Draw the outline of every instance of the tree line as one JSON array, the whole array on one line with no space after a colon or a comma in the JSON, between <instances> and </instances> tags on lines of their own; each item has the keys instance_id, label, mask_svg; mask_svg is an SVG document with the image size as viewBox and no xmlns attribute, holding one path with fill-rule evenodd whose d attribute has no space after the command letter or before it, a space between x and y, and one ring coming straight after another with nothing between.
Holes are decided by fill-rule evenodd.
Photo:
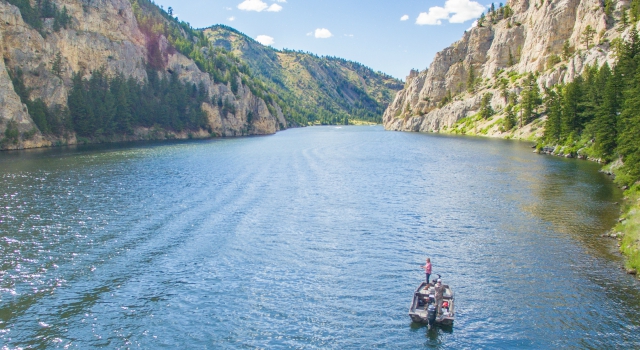
<instances>
[{"instance_id":1,"label":"tree line","mask_svg":"<svg viewBox=\"0 0 640 350\"><path fill-rule=\"evenodd\" d=\"M83 78L82 72L74 74L72 81L72 87L68 96L68 107L56 106L49 108L41 99L29 100L29 91L24 84L22 71L18 70L11 74L14 87L22 102L27 105L29 113L39 130L45 135L62 136L67 137L74 132L80 137L94 139L107 139L117 135L132 135L136 127L156 127L177 132L205 129L209 128L205 112L200 108L203 102L208 102L208 93L204 85L186 84L173 75L160 77L157 71L147 69L148 81L143 83L136 80L119 75L109 78L103 70L94 71L88 79Z\"/></svg>"},{"instance_id":2,"label":"tree line","mask_svg":"<svg viewBox=\"0 0 640 350\"><path fill-rule=\"evenodd\" d=\"M50 0L37 0L35 3L35 7L31 5L31 0L7 0L10 4L19 8L23 21L31 26L39 32L44 37L46 37L46 32L44 29L44 24L43 19L50 18L54 19L52 29L56 32L62 28L66 29L71 23L71 17L68 13L66 6L61 9L59 9L57 5Z\"/></svg>"},{"instance_id":3,"label":"tree line","mask_svg":"<svg viewBox=\"0 0 640 350\"><path fill-rule=\"evenodd\" d=\"M617 51L617 61L613 69L608 65L587 67L582 75L577 77L570 83L557 85L545 90L543 107L548 117L546 123L544 136L541 144L569 146L568 151L574 153L580 149L588 156L610 162L620 157L624 163L622 175L618 176L618 181L625 184L632 184L640 179L640 38L637 31L633 27L629 40L621 44Z\"/></svg>"}]
</instances>

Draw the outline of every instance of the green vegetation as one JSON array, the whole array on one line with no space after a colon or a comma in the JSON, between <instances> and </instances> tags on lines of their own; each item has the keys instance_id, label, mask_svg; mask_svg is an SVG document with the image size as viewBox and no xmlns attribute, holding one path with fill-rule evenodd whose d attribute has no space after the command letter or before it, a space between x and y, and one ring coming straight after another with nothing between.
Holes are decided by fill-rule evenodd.
<instances>
[{"instance_id":1,"label":"green vegetation","mask_svg":"<svg viewBox=\"0 0 640 350\"><path fill-rule=\"evenodd\" d=\"M181 82L173 74L168 78L164 77L160 79L155 71L148 70L149 81L145 84L139 83L132 78L126 79L122 76L108 78L102 70L93 72L90 79L82 79L81 74L76 74L73 79L73 87L68 98L69 112L73 129L78 136L97 139L119 135L132 135L134 127L153 127L176 131L203 129L207 127L206 115L200 107L208 98L205 86L188 85Z\"/></svg>"},{"instance_id":2,"label":"green vegetation","mask_svg":"<svg viewBox=\"0 0 640 350\"><path fill-rule=\"evenodd\" d=\"M19 8L22 17L25 22L40 32L43 37L46 36L46 32L44 28L43 19L50 18L54 18L53 31L56 32L63 28L67 28L71 23L71 16L68 14L66 6L61 10L50 0L37 0L35 3L36 7L32 7L30 0L6 0L11 4Z\"/></svg>"},{"instance_id":3,"label":"green vegetation","mask_svg":"<svg viewBox=\"0 0 640 350\"><path fill-rule=\"evenodd\" d=\"M243 60L254 74L273 95L278 96L279 105L287 115L291 115L294 119L311 124L342 124L346 117L351 121L361 121L379 123L386 107L391 101L396 92L403 87L401 82L380 72L376 72L358 63L334 57L320 57L314 54L290 50L277 50L262 45L243 34L227 26L217 25L204 30L206 37L218 49L228 50Z\"/></svg>"},{"instance_id":4,"label":"green vegetation","mask_svg":"<svg viewBox=\"0 0 640 350\"><path fill-rule=\"evenodd\" d=\"M620 243L620 251L628 257L627 263L627 267L640 272L640 185L636 185L625 192L625 197L627 198L623 207L622 221L614 228L615 231L623 233L623 237Z\"/></svg>"},{"instance_id":5,"label":"green vegetation","mask_svg":"<svg viewBox=\"0 0 640 350\"><path fill-rule=\"evenodd\" d=\"M160 79L155 71L148 70L149 81L143 85L132 78L126 79L122 76L108 78L102 70L93 72L90 79L82 79L82 73L74 74L73 85L68 98L68 108L61 106L48 108L40 98L34 101L29 99L29 91L24 84L22 71L18 70L10 75L17 93L27 108L38 129L44 134L67 137L73 131L80 137L97 140L110 138L116 135L132 135L134 127L156 127L176 131L203 129L207 127L206 117L200 106L208 98L204 86L186 85L173 76ZM17 130L4 138L15 143L19 135ZM24 133L23 140L34 136ZM219 103L227 105L227 100Z\"/></svg>"},{"instance_id":6,"label":"green vegetation","mask_svg":"<svg viewBox=\"0 0 640 350\"><path fill-rule=\"evenodd\" d=\"M583 74L570 83L556 86L545 91L544 106L547 116L544 136L539 142L538 148L548 145L553 146L556 151L577 156L594 158L609 162L620 159L623 165L615 170L615 181L625 188L630 188L624 193L627 198L623 209L622 222L614 229L625 234L621 242L621 252L629 258L627 264L629 268L640 270L640 184L640 95L640 37L634 27L628 42L616 42L617 61L613 69L606 64L599 68L595 66L586 68ZM589 45L588 40L584 43Z\"/></svg>"},{"instance_id":7,"label":"green vegetation","mask_svg":"<svg viewBox=\"0 0 640 350\"><path fill-rule=\"evenodd\" d=\"M480 106L479 116L483 119L487 119L492 116L493 116L495 112L494 111L490 103L493 96L493 94L489 93L485 93L482 98Z\"/></svg>"},{"instance_id":8,"label":"green vegetation","mask_svg":"<svg viewBox=\"0 0 640 350\"><path fill-rule=\"evenodd\" d=\"M19 140L19 132L17 126L17 122L11 119L8 123L4 133L4 139L0 142L4 147L8 144L17 144Z\"/></svg>"},{"instance_id":9,"label":"green vegetation","mask_svg":"<svg viewBox=\"0 0 640 350\"><path fill-rule=\"evenodd\" d=\"M637 31L633 31L629 42L623 44L616 66L613 70L606 64L600 68L594 67L587 68L582 76L577 77L574 81L565 85L560 85L546 91L545 106L548 118L542 143L566 146L571 153L581 153L587 156L601 159L608 162L621 157L624 165L616 179L620 184L630 186L640 179L640 142L638 138L640 130L640 40Z\"/></svg>"},{"instance_id":10,"label":"green vegetation","mask_svg":"<svg viewBox=\"0 0 640 350\"><path fill-rule=\"evenodd\" d=\"M8 70L11 79L16 93L27 107L30 115L38 128L43 134L62 135L67 131L72 129L68 119L68 110L60 106L52 108L48 108L40 98L33 101L29 99L30 91L25 85L24 82L23 72L19 69L14 72ZM29 139L34 135L23 135L23 139Z\"/></svg>"}]
</instances>

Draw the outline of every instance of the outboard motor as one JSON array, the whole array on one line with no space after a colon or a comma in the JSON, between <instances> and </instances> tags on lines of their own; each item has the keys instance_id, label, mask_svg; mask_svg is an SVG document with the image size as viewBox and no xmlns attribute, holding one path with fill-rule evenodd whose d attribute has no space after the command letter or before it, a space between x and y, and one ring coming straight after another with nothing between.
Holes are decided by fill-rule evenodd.
<instances>
[{"instance_id":1,"label":"outboard motor","mask_svg":"<svg viewBox=\"0 0 640 350\"><path fill-rule=\"evenodd\" d=\"M436 306L432 304L428 306L427 318L429 329L430 329L435 325L437 313Z\"/></svg>"}]
</instances>

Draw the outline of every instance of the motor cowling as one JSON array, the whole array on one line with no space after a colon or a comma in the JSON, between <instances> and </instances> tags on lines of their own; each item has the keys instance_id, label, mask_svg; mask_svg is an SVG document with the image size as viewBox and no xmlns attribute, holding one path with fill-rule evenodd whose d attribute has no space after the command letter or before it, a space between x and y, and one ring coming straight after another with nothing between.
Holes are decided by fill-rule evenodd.
<instances>
[{"instance_id":1,"label":"motor cowling","mask_svg":"<svg viewBox=\"0 0 640 350\"><path fill-rule=\"evenodd\" d=\"M433 326L435 324L436 320L437 313L436 306L432 304L428 306L427 315L427 319L429 326Z\"/></svg>"}]
</instances>

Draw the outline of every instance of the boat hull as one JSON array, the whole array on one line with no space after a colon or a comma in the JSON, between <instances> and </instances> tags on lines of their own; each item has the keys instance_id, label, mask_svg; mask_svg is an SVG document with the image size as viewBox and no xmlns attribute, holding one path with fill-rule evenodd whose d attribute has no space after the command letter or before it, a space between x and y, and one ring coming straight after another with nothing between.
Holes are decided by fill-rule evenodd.
<instances>
[{"instance_id":1,"label":"boat hull","mask_svg":"<svg viewBox=\"0 0 640 350\"><path fill-rule=\"evenodd\" d=\"M412 321L416 323L429 324L428 313L429 315L428 309L429 305L433 306L435 302L432 295L428 293L433 291L434 285L422 282L415 292L409 311L409 315ZM434 324L437 325L452 325L455 319L454 308L454 297L453 292L448 285L443 285L445 288L445 293L443 297L449 307L443 308L443 313L436 318Z\"/></svg>"}]
</instances>

